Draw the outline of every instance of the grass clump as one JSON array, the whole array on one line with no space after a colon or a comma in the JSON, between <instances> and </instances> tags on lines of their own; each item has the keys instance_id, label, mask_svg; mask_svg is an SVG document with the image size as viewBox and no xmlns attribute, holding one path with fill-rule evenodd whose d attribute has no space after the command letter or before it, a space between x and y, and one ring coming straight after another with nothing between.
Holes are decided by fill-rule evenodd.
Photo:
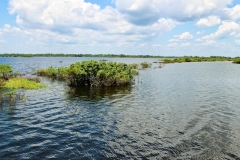
<instances>
[{"instance_id":1,"label":"grass clump","mask_svg":"<svg viewBox=\"0 0 240 160\"><path fill-rule=\"evenodd\" d=\"M139 65L143 68L141 69L150 68L152 64L151 63L143 62Z\"/></svg>"},{"instance_id":2,"label":"grass clump","mask_svg":"<svg viewBox=\"0 0 240 160\"><path fill-rule=\"evenodd\" d=\"M50 67L47 69L42 69L38 71L38 75L43 76L55 78L62 79L66 80L70 86L118 86L130 83L134 76L134 75L138 74L138 71L134 70L134 68L130 65L128 65L124 63L108 62L102 61L99 62L97 61L92 60L90 61L77 62L72 64L68 67L64 67L58 68Z\"/></svg>"},{"instance_id":3,"label":"grass clump","mask_svg":"<svg viewBox=\"0 0 240 160\"><path fill-rule=\"evenodd\" d=\"M9 81L4 82L3 86L4 88L13 89L30 89L28 90L37 89L43 88L46 86L38 82L33 81L35 80L30 80L26 78L13 78L11 79L7 80Z\"/></svg>"}]
</instances>

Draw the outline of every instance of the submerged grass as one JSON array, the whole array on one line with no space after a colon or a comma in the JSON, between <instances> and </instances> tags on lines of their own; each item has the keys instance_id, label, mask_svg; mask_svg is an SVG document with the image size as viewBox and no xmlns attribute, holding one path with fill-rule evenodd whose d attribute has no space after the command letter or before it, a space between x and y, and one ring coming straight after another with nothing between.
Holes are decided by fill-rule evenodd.
<instances>
[{"instance_id":1,"label":"submerged grass","mask_svg":"<svg viewBox=\"0 0 240 160\"><path fill-rule=\"evenodd\" d=\"M26 96L25 95L20 93L16 93L15 91L10 91L12 92L6 92L2 94L0 94L0 106L6 105L15 106L17 102L21 101L25 101L26 100Z\"/></svg>"},{"instance_id":2,"label":"submerged grass","mask_svg":"<svg viewBox=\"0 0 240 160\"><path fill-rule=\"evenodd\" d=\"M43 88L45 87L45 85L38 82L36 82L32 80L30 80L26 78L14 78L9 80L5 82L4 82L3 86L4 88L15 89L27 89L31 90Z\"/></svg>"}]
</instances>

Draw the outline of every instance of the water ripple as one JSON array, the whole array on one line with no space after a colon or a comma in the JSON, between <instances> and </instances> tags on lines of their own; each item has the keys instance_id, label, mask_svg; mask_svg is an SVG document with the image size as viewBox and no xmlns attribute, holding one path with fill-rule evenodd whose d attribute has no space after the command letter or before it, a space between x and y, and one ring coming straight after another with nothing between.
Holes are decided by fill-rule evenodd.
<instances>
[{"instance_id":1,"label":"water ripple","mask_svg":"<svg viewBox=\"0 0 240 160\"><path fill-rule=\"evenodd\" d=\"M41 79L43 83L47 84L48 88L37 91L25 91L27 98L26 103L19 103L16 107L0 106L0 140L0 158L5 159L239 159L240 137L240 104L240 87L239 76L240 66L226 62L206 63L187 63L166 65L162 68L141 70L139 75L132 86L101 88L69 88L62 82ZM18 66L25 68L32 66L36 67L47 66L51 64L61 65L67 65L74 60L67 59L60 64L58 58L51 63L45 59L41 61L34 59L28 64L16 60L11 62L14 67Z\"/></svg>"}]
</instances>

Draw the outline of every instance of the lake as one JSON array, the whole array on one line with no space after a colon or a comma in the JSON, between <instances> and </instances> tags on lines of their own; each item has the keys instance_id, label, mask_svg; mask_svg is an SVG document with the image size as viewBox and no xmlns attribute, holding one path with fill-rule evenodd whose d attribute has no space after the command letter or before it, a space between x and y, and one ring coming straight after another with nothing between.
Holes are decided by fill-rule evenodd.
<instances>
[{"instance_id":1,"label":"lake","mask_svg":"<svg viewBox=\"0 0 240 160\"><path fill-rule=\"evenodd\" d=\"M70 88L63 82L45 78L41 78L41 82L47 85L46 89L27 91L18 91L27 95L27 100L11 107L7 106L0 106L0 159L120 159L240 159L240 65L229 62L196 62L194 63L183 63L167 64L159 68L156 63L149 69L141 70L139 75L135 77L135 81L131 86L117 87L93 88L86 87ZM0 58L0 62L12 65L14 70L30 75L39 68L67 66L74 62L93 59L98 61L102 58L84 58L80 57L74 58L35 58ZM158 59L106 58L107 60L128 63L153 62Z\"/></svg>"}]
</instances>

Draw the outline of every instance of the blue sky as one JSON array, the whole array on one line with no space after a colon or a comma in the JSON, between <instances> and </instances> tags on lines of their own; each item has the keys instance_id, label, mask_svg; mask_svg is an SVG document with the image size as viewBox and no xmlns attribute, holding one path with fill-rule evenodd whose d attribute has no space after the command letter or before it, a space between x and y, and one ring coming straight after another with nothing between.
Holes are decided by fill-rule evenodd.
<instances>
[{"instance_id":1,"label":"blue sky","mask_svg":"<svg viewBox=\"0 0 240 160\"><path fill-rule=\"evenodd\" d=\"M240 2L236 0L135 0L51 0L1 0L0 5L0 53L80 53L103 54L160 55L171 56L169 55L180 56L184 55L203 56L219 55L222 56L240 56Z\"/></svg>"}]
</instances>

